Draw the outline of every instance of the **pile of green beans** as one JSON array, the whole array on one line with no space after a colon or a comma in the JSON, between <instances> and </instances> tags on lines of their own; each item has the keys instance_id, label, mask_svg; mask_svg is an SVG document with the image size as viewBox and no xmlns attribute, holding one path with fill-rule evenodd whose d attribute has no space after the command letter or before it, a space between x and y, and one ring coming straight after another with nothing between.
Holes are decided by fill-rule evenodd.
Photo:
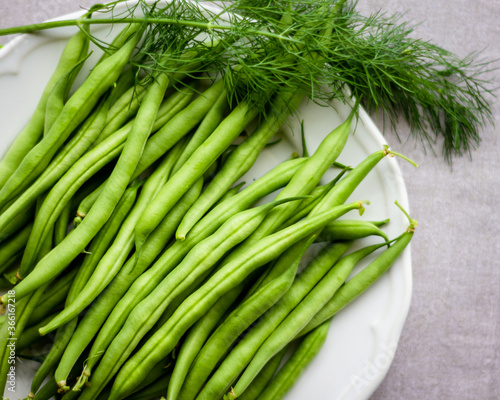
<instances>
[{"instance_id":1,"label":"pile of green beans","mask_svg":"<svg viewBox=\"0 0 500 400\"><path fill-rule=\"evenodd\" d=\"M170 400L207 399L282 399L320 349L326 338L332 317L359 295L392 265L411 240L417 223L409 217L408 230L392 241L382 229L389 220L367 221L353 217L353 210L362 214L369 199L361 199L345 204L354 191L385 156L402 156L384 146L356 166L339 168L337 160L354 129L353 123L358 103L343 124L332 128L313 154L291 155L248 185L239 181L297 107L304 95L284 90L260 100L265 107L246 101L233 104L221 82L206 76L191 76L187 62L174 77L159 72L151 77L128 63L143 32L142 26L129 25L115 38L112 50L99 60L78 89L73 87L77 73L83 74L88 60L88 37L83 30L70 39L31 119L0 164L0 275L7 292L0 300L8 311L15 300L16 324L4 316L0 325L0 387L5 390L9 365L8 340L17 338L17 357L36 358L42 362L27 394L30 399L153 399L164 395ZM379 254L370 264L350 279L355 265L372 252ZM359 240L371 236L378 243L353 251ZM336 178L322 185L326 172L337 168ZM167 51L158 56L170 63ZM280 369L287 352L292 354Z\"/></svg>"}]
</instances>

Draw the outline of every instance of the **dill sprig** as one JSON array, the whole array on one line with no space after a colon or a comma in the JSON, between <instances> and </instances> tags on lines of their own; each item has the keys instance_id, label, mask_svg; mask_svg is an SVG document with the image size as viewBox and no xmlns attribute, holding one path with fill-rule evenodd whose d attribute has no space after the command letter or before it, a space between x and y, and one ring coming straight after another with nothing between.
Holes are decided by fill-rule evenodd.
<instances>
[{"instance_id":1,"label":"dill sprig","mask_svg":"<svg viewBox=\"0 0 500 400\"><path fill-rule=\"evenodd\" d=\"M27 32L59 26L88 24L141 22L148 25L143 41L131 63L142 73L166 72L174 76L189 64L192 77L204 73L223 78L231 101L253 100L258 107L266 108L266 102L254 99L268 99L270 93L287 91L300 92L322 105L333 99L345 100L346 88L356 97L361 97L364 107L371 111L379 111L394 129L401 116L408 121L412 134L431 149L439 136L444 137L443 154L449 162L453 156L469 153L480 142L479 129L493 120L489 100L493 92L492 85L484 78L491 69L492 63L479 58L480 53L472 53L461 59L431 42L413 38L415 25L402 21L402 15L378 12L365 17L356 11L356 1L336 0L239 0L217 3L220 7L206 7L204 2L175 0L170 2L138 0L133 6L120 0L92 7L82 19L70 21L57 21L12 29L0 30L0 34ZM105 51L108 45L93 38ZM103 12L104 18L95 18Z\"/></svg>"}]
</instances>

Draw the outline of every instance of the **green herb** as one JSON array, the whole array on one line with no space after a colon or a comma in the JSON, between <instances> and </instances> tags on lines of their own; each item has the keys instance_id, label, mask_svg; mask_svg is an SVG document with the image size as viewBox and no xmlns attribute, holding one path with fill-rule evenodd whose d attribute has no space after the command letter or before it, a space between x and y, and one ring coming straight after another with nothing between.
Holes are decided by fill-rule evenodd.
<instances>
[{"instance_id":1,"label":"green herb","mask_svg":"<svg viewBox=\"0 0 500 400\"><path fill-rule=\"evenodd\" d=\"M148 3L144 0L139 0L133 7L118 8L119 1L94 6L81 19L50 22L0 30L0 35L30 32L62 26L74 25L143 22L148 24L144 40L132 62L140 70L151 73L160 70L172 73L178 72L186 58L200 67L191 74L208 73L223 77L231 100L256 99L255 94L275 92L279 89L302 92L320 104L333 99L344 100L346 89L363 100L363 104L368 110L381 112L393 128L401 115L409 122L412 134L425 145L432 146L440 135L444 137L443 154L449 162L453 156L468 153L480 142L479 128L493 122L489 101L494 90L484 75L493 69L492 62L480 59L479 53L472 53L461 59L431 42L413 38L414 25L404 22L399 14L391 15L380 12L365 17L355 10L356 1L336 0L280 0L271 2L260 0L237 0L223 4L217 12L204 8L203 3L180 1ZM170 55L167 63L158 55L167 51ZM94 42L105 49L108 45L93 38ZM109 13L103 18L93 18L100 13Z\"/></svg>"}]
</instances>

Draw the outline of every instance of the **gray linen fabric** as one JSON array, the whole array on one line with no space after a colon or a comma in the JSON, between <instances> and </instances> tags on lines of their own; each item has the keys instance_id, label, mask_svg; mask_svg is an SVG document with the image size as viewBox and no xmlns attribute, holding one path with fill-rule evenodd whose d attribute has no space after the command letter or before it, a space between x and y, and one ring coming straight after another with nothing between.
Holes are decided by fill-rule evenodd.
<instances>
[{"instance_id":1,"label":"gray linen fabric","mask_svg":"<svg viewBox=\"0 0 500 400\"><path fill-rule=\"evenodd\" d=\"M429 399L450 400L489 400L500 399L500 215L498 203L500 195L500 149L497 130L500 125L500 103L496 101L493 111L497 128L487 127L482 132L482 142L471 158L455 159L452 168L441 158L439 142L436 147L438 156L423 151L422 146L409 137L408 125L401 123L397 132L402 139L400 144L395 134L385 130L385 136L392 147L414 159L421 165L416 170L404 162L400 164L404 174L409 195L412 216L419 220L420 225L412 243L413 267L413 294L412 303L393 363L385 379L372 396L372 400L425 400ZM366 0L359 2L358 7L362 12L372 12L380 9L387 12L408 12L402 18L422 23L416 28L416 36L433 42L462 56L476 50L483 50L483 56L490 59L500 57L500 0L403 0ZM88 0L0 0L0 27L32 23L73 11L79 7L87 7L93 2ZM498 71L488 74L499 86L500 82ZM0 38L0 44L6 43L7 38ZM377 121L378 126L383 130L382 121Z\"/></svg>"}]
</instances>

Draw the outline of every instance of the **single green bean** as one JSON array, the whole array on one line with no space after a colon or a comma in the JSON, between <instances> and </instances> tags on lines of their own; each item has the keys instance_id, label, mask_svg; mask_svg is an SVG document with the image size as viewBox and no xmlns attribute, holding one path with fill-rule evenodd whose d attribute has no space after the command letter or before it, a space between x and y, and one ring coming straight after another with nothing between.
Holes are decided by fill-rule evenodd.
<instances>
[{"instance_id":1,"label":"single green bean","mask_svg":"<svg viewBox=\"0 0 500 400\"><path fill-rule=\"evenodd\" d=\"M377 235L383 238L387 243L389 240L387 235L378 227L373 223L368 221L352 220L336 220L324 227L320 235L320 239L325 241L344 240L353 240L362 238L373 235Z\"/></svg>"}]
</instances>

